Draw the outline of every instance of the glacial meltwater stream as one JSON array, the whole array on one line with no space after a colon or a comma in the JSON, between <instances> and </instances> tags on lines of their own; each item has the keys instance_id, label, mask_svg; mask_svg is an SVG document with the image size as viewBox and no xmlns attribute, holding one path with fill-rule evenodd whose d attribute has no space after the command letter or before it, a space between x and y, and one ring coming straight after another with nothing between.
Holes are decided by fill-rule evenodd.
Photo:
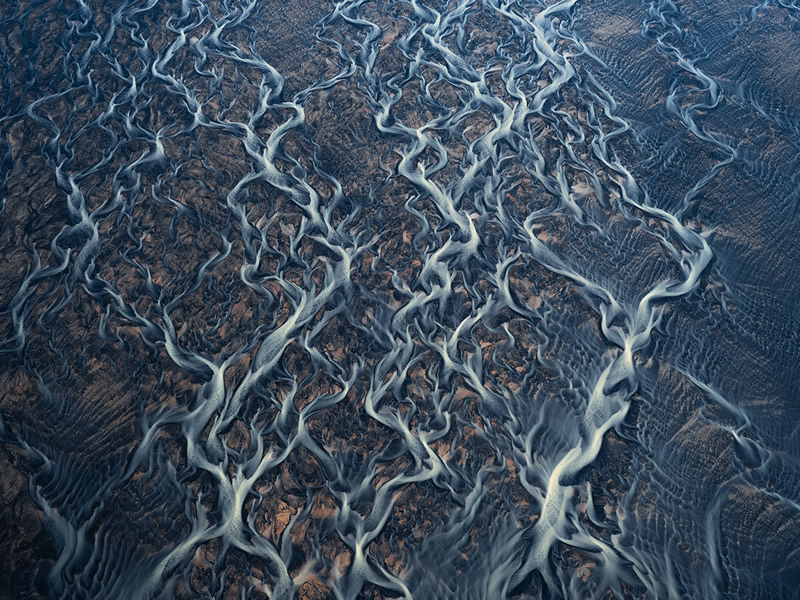
<instances>
[{"instance_id":1,"label":"glacial meltwater stream","mask_svg":"<svg viewBox=\"0 0 800 600\"><path fill-rule=\"evenodd\" d=\"M204 598L485 600L549 598L775 599L800 597L800 8L794 0L535 0L8 0L0 5L0 533L0 598Z\"/></svg>"}]
</instances>

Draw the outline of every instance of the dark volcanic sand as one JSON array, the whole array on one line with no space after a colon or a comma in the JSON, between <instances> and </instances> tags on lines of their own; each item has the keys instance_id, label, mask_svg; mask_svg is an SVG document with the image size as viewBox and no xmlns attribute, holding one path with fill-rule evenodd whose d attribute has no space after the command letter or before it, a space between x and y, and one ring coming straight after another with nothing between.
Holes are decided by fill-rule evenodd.
<instances>
[{"instance_id":1,"label":"dark volcanic sand","mask_svg":"<svg viewBox=\"0 0 800 600\"><path fill-rule=\"evenodd\" d=\"M800 61L800 9L790 2L610 1L310 2L44 0L0 3L0 596L6 598L274 598L278 599L794 598L800 585Z\"/></svg>"}]
</instances>

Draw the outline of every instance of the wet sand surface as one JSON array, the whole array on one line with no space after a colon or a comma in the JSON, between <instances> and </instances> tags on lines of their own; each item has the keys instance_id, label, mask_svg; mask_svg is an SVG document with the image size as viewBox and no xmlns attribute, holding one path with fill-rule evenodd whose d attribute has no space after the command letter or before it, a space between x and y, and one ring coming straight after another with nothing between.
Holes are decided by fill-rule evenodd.
<instances>
[{"instance_id":1,"label":"wet sand surface","mask_svg":"<svg viewBox=\"0 0 800 600\"><path fill-rule=\"evenodd\" d=\"M452 0L447 2L377 1L33 0L0 4L0 574L0 598L274 598L278 599L795 598L800 584L800 101L800 9L788 0L745 2Z\"/></svg>"}]
</instances>

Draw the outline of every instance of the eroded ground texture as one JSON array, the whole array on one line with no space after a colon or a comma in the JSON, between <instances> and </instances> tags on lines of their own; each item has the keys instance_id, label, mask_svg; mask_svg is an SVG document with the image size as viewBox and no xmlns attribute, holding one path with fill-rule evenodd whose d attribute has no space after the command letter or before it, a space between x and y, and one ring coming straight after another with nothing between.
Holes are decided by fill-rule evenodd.
<instances>
[{"instance_id":1,"label":"eroded ground texture","mask_svg":"<svg viewBox=\"0 0 800 600\"><path fill-rule=\"evenodd\" d=\"M800 8L790 0L671 1L327 0L6 0L0 8L0 595L9 598L272 598L279 599L796 598L800 573L800 180Z\"/></svg>"}]
</instances>

